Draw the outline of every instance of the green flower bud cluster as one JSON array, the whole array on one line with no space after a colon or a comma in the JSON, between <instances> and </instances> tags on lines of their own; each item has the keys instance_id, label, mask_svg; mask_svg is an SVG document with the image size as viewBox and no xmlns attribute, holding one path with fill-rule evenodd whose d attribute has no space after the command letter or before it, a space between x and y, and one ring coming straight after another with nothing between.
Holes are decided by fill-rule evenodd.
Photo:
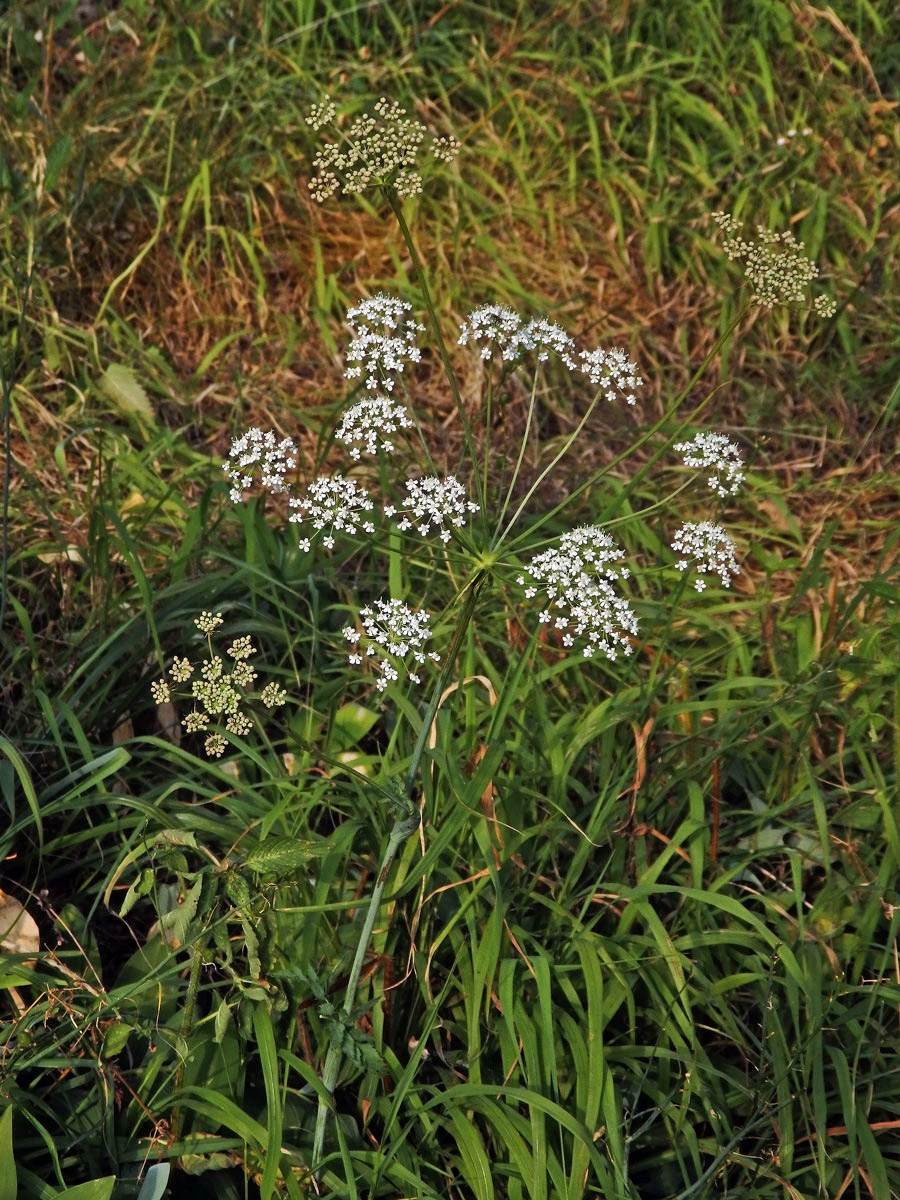
<instances>
[{"instance_id":1,"label":"green flower bud cluster","mask_svg":"<svg viewBox=\"0 0 900 1200\"><path fill-rule=\"evenodd\" d=\"M222 657L213 653L211 636L223 623L222 613L204 612L193 622L207 637L210 656L199 663L199 678L192 679L190 694L194 702L194 708L181 722L187 733L208 732L204 747L208 757L220 757L227 746L227 740L220 731L223 717L225 730L242 737L252 729L253 721L240 707L248 701L247 691L258 677L247 661L256 651L249 636L238 637L225 651L232 662L230 671L226 671ZM175 656L168 672L174 683L186 683L195 672L195 667L188 659ZM288 694L272 681L260 691L259 698L268 710L283 705ZM163 678L150 685L153 698L157 704L172 702L171 684ZM210 722L215 721L215 731L210 731Z\"/></svg>"}]
</instances>

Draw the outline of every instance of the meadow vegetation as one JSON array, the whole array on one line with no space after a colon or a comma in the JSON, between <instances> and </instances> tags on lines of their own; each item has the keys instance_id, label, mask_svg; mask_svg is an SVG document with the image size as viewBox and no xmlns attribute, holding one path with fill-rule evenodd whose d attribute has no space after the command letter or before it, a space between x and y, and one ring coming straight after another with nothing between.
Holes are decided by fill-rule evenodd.
<instances>
[{"instance_id":1,"label":"meadow vegetation","mask_svg":"<svg viewBox=\"0 0 900 1200\"><path fill-rule=\"evenodd\" d=\"M886 0L729 6L722 1L391 4L299 0L24 2L0 14L0 352L3 440L0 653L0 1200L333 1197L489 1200L890 1197L900 1195L900 901L898 528L900 29ZM377 171L347 153L347 134L390 156Z\"/></svg>"}]
</instances>

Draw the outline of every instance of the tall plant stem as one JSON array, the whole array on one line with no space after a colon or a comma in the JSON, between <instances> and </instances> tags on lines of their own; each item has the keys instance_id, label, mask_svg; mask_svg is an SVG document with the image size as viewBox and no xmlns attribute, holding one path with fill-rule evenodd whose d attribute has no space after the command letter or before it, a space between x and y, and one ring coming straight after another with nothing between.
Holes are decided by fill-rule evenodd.
<instances>
[{"instance_id":1,"label":"tall plant stem","mask_svg":"<svg viewBox=\"0 0 900 1200\"><path fill-rule=\"evenodd\" d=\"M479 474L476 468L476 456L472 431L459 390L428 285L425 271L402 211L402 207L393 188L385 186L384 191L396 218L409 253L430 319L448 382L458 413L463 430L465 447L471 462L480 505L484 509L485 499Z\"/></svg>"},{"instance_id":2,"label":"tall plant stem","mask_svg":"<svg viewBox=\"0 0 900 1200\"><path fill-rule=\"evenodd\" d=\"M421 822L418 811L406 811L397 819L391 831L368 907L349 975L342 1011L348 1016L354 1005L360 976L373 931L389 871L399 848L416 830ZM485 579L485 572L479 571L464 588L465 600L448 653L418 734L404 787L404 799L409 806L428 736L461 643L473 615L477 598ZM319 1095L312 1159L313 1171L321 1159L328 1113L333 1106L333 1095L342 1060L342 1050L337 1042L331 1041L323 1068L322 1083L327 1096Z\"/></svg>"}]
</instances>

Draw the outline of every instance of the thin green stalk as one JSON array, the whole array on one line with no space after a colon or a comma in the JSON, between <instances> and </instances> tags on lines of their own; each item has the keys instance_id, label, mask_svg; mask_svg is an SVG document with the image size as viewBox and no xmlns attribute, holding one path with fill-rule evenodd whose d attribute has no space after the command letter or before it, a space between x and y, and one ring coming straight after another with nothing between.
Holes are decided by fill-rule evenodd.
<instances>
[{"instance_id":1,"label":"thin green stalk","mask_svg":"<svg viewBox=\"0 0 900 1200\"><path fill-rule=\"evenodd\" d=\"M488 372L488 385L486 401L485 427L483 457L482 497L486 499L488 492L488 472L490 455L493 407L493 357L492 355ZM482 521L486 522L487 514L483 502L481 511Z\"/></svg>"},{"instance_id":2,"label":"thin green stalk","mask_svg":"<svg viewBox=\"0 0 900 1200\"><path fill-rule=\"evenodd\" d=\"M735 317L715 343L686 385L660 419L651 426L635 443L582 483L562 501L544 515L541 525L546 523L621 461L647 442L668 422L681 406L710 363L748 311L749 306L745 306ZM648 461L632 478L620 498L627 498L651 468L666 451L671 437L665 444L653 453ZM714 392L702 400L678 427L672 437L678 436L706 406ZM531 536L533 528L515 537L507 546L507 550L513 549L524 539ZM521 504L513 520L504 533L504 538L522 510ZM605 513L598 520L605 519Z\"/></svg>"},{"instance_id":3,"label":"thin green stalk","mask_svg":"<svg viewBox=\"0 0 900 1200\"><path fill-rule=\"evenodd\" d=\"M394 823L367 910L349 975L342 1011L346 1016L352 1011L363 965L369 945L389 872L398 849L418 828L420 821L419 813L404 812ZM479 571L464 589L466 597L448 653L418 734L404 788L404 799L410 801L428 736L455 659L473 614L478 595L486 578L485 571ZM323 1068L322 1081L327 1096L319 1095L312 1159L314 1171L321 1158L328 1113L332 1105L333 1095L342 1060L342 1051L338 1044L332 1040Z\"/></svg>"},{"instance_id":4,"label":"thin green stalk","mask_svg":"<svg viewBox=\"0 0 900 1200\"><path fill-rule=\"evenodd\" d=\"M537 379L537 371L535 371L533 379L524 432L522 437L518 456L497 523L495 532L498 536L492 544L492 550L496 549L502 541L506 531L501 533L504 518L508 509L520 471L525 452L533 418L536 397ZM535 488L532 488L527 495L530 496ZM515 523L515 515L509 525ZM520 506L516 513L522 510Z\"/></svg>"},{"instance_id":5,"label":"thin green stalk","mask_svg":"<svg viewBox=\"0 0 900 1200\"><path fill-rule=\"evenodd\" d=\"M467 417L441 330L436 310L428 287L426 275L396 194L392 187L384 186L384 191L400 227L401 232L409 252L429 315L448 382L462 425L466 449L473 467L473 475L479 494L479 504L484 508L485 500L479 475L475 467L477 461L471 427Z\"/></svg>"}]
</instances>

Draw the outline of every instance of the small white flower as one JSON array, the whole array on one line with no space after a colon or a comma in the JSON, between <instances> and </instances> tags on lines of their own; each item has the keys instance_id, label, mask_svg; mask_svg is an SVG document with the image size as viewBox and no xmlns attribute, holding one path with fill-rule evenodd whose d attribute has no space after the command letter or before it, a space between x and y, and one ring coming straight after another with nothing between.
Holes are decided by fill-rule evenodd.
<instances>
[{"instance_id":1,"label":"small white flower","mask_svg":"<svg viewBox=\"0 0 900 1200\"><path fill-rule=\"evenodd\" d=\"M707 478L708 486L722 498L737 494L744 479L743 463L738 445L724 435L716 433L699 433L689 442L675 444L673 449L682 453L685 466L713 470L714 474Z\"/></svg>"},{"instance_id":2,"label":"small white flower","mask_svg":"<svg viewBox=\"0 0 900 1200\"><path fill-rule=\"evenodd\" d=\"M639 373L637 365L629 359L623 350L616 348L608 351L600 348L590 351L581 351L580 356L582 363L581 370L588 375L592 383L599 386L605 391L606 399L611 402L620 394L624 397L629 405L634 405L636 401L635 392L644 382Z\"/></svg>"},{"instance_id":3,"label":"small white flower","mask_svg":"<svg viewBox=\"0 0 900 1200\"><path fill-rule=\"evenodd\" d=\"M671 544L672 550L684 556L676 565L682 572L692 566L698 571L718 574L724 587L730 587L731 575L736 575L741 571L735 559L735 547L733 541L721 526L707 521L699 523L686 523L678 530ZM698 580L694 585L700 592L706 587L705 582Z\"/></svg>"},{"instance_id":4,"label":"small white flower","mask_svg":"<svg viewBox=\"0 0 900 1200\"><path fill-rule=\"evenodd\" d=\"M335 544L334 531L355 535L359 529L367 533L374 533L374 526L371 521L364 519L363 514L372 510L374 505L367 492L352 480L337 475L333 476L321 476L299 497L292 497L288 504L297 511L290 515L289 521L293 523L309 522L316 531L328 530L322 542L330 550ZM302 538L300 544L302 549L309 550L309 538Z\"/></svg>"},{"instance_id":5,"label":"small white flower","mask_svg":"<svg viewBox=\"0 0 900 1200\"><path fill-rule=\"evenodd\" d=\"M305 118L306 122L310 125L313 130L318 130L323 126L333 122L336 114L336 108L333 102L326 98L321 103L312 105L309 110Z\"/></svg>"},{"instance_id":6,"label":"small white flower","mask_svg":"<svg viewBox=\"0 0 900 1200\"><path fill-rule=\"evenodd\" d=\"M454 475L441 480L438 476L407 480L405 484L406 494L405 503L401 508L391 505L385 506L384 513L391 518L398 512L405 514L397 524L398 529L407 532L415 523L421 536L427 536L432 526L439 530L441 539L445 544L452 536L445 522L455 527L461 527L465 522L466 514L479 511L479 505L465 499L465 490Z\"/></svg>"},{"instance_id":7,"label":"small white flower","mask_svg":"<svg viewBox=\"0 0 900 1200\"><path fill-rule=\"evenodd\" d=\"M244 636L236 639L228 648L226 652L230 657L239 660L245 660L258 652L252 645L250 636Z\"/></svg>"},{"instance_id":8,"label":"small white flower","mask_svg":"<svg viewBox=\"0 0 900 1200\"><path fill-rule=\"evenodd\" d=\"M547 594L548 606L538 614L541 624L553 623L556 629L566 630L562 643L570 648L577 637L585 637L584 658L591 658L598 650L613 662L620 651L626 655L632 654L631 638L638 634L637 620L628 602L616 594L615 584L631 574L627 569L618 565L625 556L611 537L597 526L585 526L563 534L558 545L538 554L525 570L537 586L528 586L525 592L526 598L534 597L538 587ZM525 574L518 576L518 583L524 587L527 578Z\"/></svg>"},{"instance_id":9,"label":"small white flower","mask_svg":"<svg viewBox=\"0 0 900 1200\"><path fill-rule=\"evenodd\" d=\"M228 716L225 725L227 730L239 736L243 736L253 728L252 721L243 713L237 712Z\"/></svg>"},{"instance_id":10,"label":"small white flower","mask_svg":"<svg viewBox=\"0 0 900 1200\"><path fill-rule=\"evenodd\" d=\"M521 319L514 311L505 306L494 304L486 304L472 311L460 328L461 333L458 344L464 345L471 341L476 344L483 343L481 350L481 359L488 359L491 355L493 345L497 343L506 358L506 347L522 327Z\"/></svg>"},{"instance_id":11,"label":"small white flower","mask_svg":"<svg viewBox=\"0 0 900 1200\"><path fill-rule=\"evenodd\" d=\"M431 635L429 613L415 611L397 600L380 600L362 609L359 614L363 629L362 634L352 626L345 627L342 632L346 640L355 646L364 637L367 659L381 656L376 668L379 674L375 687L380 691L384 691L388 683L399 678L396 660L405 658L412 654L415 664L424 664L427 658L434 662L441 661L436 653L423 651L423 647ZM363 657L356 652L347 657L352 665L360 665ZM414 669L408 676L415 682L419 681Z\"/></svg>"},{"instance_id":12,"label":"small white flower","mask_svg":"<svg viewBox=\"0 0 900 1200\"><path fill-rule=\"evenodd\" d=\"M411 304L383 293L362 301L347 312L347 322L354 336L347 351L345 378L359 378L365 370L367 390L375 390L380 384L390 393L395 385L395 374L401 372L407 362L420 362L421 355L417 345L417 333L424 331L424 326L414 321L407 315L411 310Z\"/></svg>"},{"instance_id":13,"label":"small white flower","mask_svg":"<svg viewBox=\"0 0 900 1200\"><path fill-rule=\"evenodd\" d=\"M535 350L539 361L547 361L550 349L560 356L568 369L575 370L577 365L573 356L574 343L560 325L545 318L534 318L521 327L513 334L504 348L503 357L508 360L515 359L522 350Z\"/></svg>"},{"instance_id":14,"label":"small white flower","mask_svg":"<svg viewBox=\"0 0 900 1200\"><path fill-rule=\"evenodd\" d=\"M380 450L389 453L393 452L394 444L391 439L400 429L412 427L413 423L405 406L385 397L374 397L365 399L351 407L345 414L335 436L340 441L350 447L349 453L352 459L359 459L362 449L373 455Z\"/></svg>"},{"instance_id":15,"label":"small white flower","mask_svg":"<svg viewBox=\"0 0 900 1200\"><path fill-rule=\"evenodd\" d=\"M376 296L365 298L347 312L346 321L354 335L358 336L365 332L376 332L405 326L409 330L424 330L424 326L417 325L406 315L412 311L412 305L396 297L380 292Z\"/></svg>"},{"instance_id":16,"label":"small white flower","mask_svg":"<svg viewBox=\"0 0 900 1200\"><path fill-rule=\"evenodd\" d=\"M437 160L450 163L456 159L462 144L452 135L437 137L432 138L432 154Z\"/></svg>"},{"instance_id":17,"label":"small white flower","mask_svg":"<svg viewBox=\"0 0 900 1200\"><path fill-rule=\"evenodd\" d=\"M181 683L186 682L195 669L192 665L186 658L181 658L175 656L169 673L176 682Z\"/></svg>"},{"instance_id":18,"label":"small white flower","mask_svg":"<svg viewBox=\"0 0 900 1200\"><path fill-rule=\"evenodd\" d=\"M833 316L837 309L837 304L835 300L823 294L821 294L815 298L813 305L814 309L819 316L825 318L829 318Z\"/></svg>"},{"instance_id":19,"label":"small white flower","mask_svg":"<svg viewBox=\"0 0 900 1200\"><path fill-rule=\"evenodd\" d=\"M205 740L204 747L207 755L211 757L221 757L227 745L227 741L221 734L213 734Z\"/></svg>"},{"instance_id":20,"label":"small white flower","mask_svg":"<svg viewBox=\"0 0 900 1200\"><path fill-rule=\"evenodd\" d=\"M194 624L203 632L209 634L213 632L222 625L223 619L221 611L215 614L204 610L199 617L194 619Z\"/></svg>"},{"instance_id":21,"label":"small white flower","mask_svg":"<svg viewBox=\"0 0 900 1200\"><path fill-rule=\"evenodd\" d=\"M232 484L230 495L231 500L236 503L242 501L242 492L252 486L254 475L246 473L248 467L259 467L261 472L261 485L274 493L285 492L288 488L285 478L287 471L296 467L296 447L289 437L277 443L274 432L264 432L257 428L252 428L232 442L228 460L223 464L223 468Z\"/></svg>"}]
</instances>

